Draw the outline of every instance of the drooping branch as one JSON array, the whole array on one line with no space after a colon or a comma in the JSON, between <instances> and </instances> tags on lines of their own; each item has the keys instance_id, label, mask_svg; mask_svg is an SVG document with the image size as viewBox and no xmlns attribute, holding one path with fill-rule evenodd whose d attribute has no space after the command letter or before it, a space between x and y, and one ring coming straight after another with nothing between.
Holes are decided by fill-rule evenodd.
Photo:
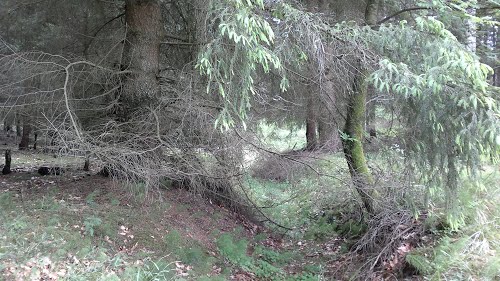
<instances>
[{"instance_id":1,"label":"drooping branch","mask_svg":"<svg viewBox=\"0 0 500 281\"><path fill-rule=\"evenodd\" d=\"M399 15L407 12L423 10L432 10L432 8L430 7L413 7L411 8L407 8L399 11L388 16L381 20L376 23L377 26L382 24L394 18ZM482 10L496 10L500 9L500 6L489 6L491 7L487 7L479 8Z\"/></svg>"},{"instance_id":2,"label":"drooping branch","mask_svg":"<svg viewBox=\"0 0 500 281\"><path fill-rule=\"evenodd\" d=\"M401 14L408 12L420 10L431 10L431 8L425 7L411 7L413 8L409 8L401 10L393 14L388 16L381 20L376 23L376 25L380 25L384 23Z\"/></svg>"}]
</instances>

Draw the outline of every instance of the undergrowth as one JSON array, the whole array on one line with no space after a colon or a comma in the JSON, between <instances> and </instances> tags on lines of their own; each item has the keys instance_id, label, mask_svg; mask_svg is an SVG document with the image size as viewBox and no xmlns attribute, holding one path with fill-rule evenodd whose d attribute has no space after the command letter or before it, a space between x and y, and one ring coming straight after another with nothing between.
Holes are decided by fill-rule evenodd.
<instances>
[{"instance_id":1,"label":"undergrowth","mask_svg":"<svg viewBox=\"0 0 500 281\"><path fill-rule=\"evenodd\" d=\"M371 170L376 180L376 194L380 197L378 209L385 210L388 204L395 210L401 210L418 222L424 222L423 232L416 233L414 241L418 241L418 245L394 245L397 252L400 246L412 248L410 252L402 257L423 276L430 280L500 280L500 210L497 206L500 201L500 172L497 164L490 164L485 158L482 178L474 178L467 174L460 175L461 185L451 206L445 208L447 199L442 189L438 187L419 185L414 176L418 171L406 170L405 165L405 154L403 148L395 142L397 136L384 136L391 144L382 149L378 148L385 139L376 140L367 156ZM353 194L345 168L345 160L341 153L331 154L314 155L311 159L308 155L293 154L294 159L305 162L316 170L293 168L292 174L282 171L276 176L266 174L261 177L247 178L247 185L251 191L252 197L268 216L280 224L294 229L285 233L296 240L302 239L318 241L326 241L338 236L347 239L342 246L340 253L345 252L368 230L360 211L357 194ZM273 127L267 126L263 132L265 141L271 148L273 143L281 141L288 143L280 147L294 147L290 142L294 137L278 138L280 131ZM269 158L272 163L266 163L265 167L288 167L278 161L290 161L289 156ZM284 231L270 222L270 227L277 231ZM392 261L379 261L378 265L396 262ZM397 217L394 227L399 227ZM267 168L262 172L275 171ZM375 260L378 253L372 253ZM255 165L263 165L257 161Z\"/></svg>"},{"instance_id":2,"label":"undergrowth","mask_svg":"<svg viewBox=\"0 0 500 281\"><path fill-rule=\"evenodd\" d=\"M431 280L500 280L500 209L497 204L500 200L500 173L491 167L487 167L478 183L464 182L459 192L457 206L452 211L454 215L450 218L445 213L443 219L446 224L439 229L433 229L438 239L435 244L425 245L413 251L406 257L407 261L421 273ZM437 227L434 222L430 227Z\"/></svg>"},{"instance_id":3,"label":"undergrowth","mask_svg":"<svg viewBox=\"0 0 500 281\"><path fill-rule=\"evenodd\" d=\"M288 275L283 269L293 258L297 258L297 256L289 252L285 252L281 253L261 246L256 247L252 254L249 254L249 242L244 239L239 240L228 234L222 234L217 241L217 246L222 256L232 265L249 273L251 273L253 277L259 280L300 280L309 281L318 280L321 278L318 272L308 272L307 270L298 274Z\"/></svg>"}]
</instances>

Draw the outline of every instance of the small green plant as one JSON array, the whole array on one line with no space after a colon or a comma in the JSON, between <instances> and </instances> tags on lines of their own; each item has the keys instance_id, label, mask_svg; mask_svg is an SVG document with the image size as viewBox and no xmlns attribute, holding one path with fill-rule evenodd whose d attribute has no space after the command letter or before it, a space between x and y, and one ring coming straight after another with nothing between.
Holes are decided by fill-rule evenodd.
<instances>
[{"instance_id":1,"label":"small green plant","mask_svg":"<svg viewBox=\"0 0 500 281\"><path fill-rule=\"evenodd\" d=\"M183 263L195 266L202 271L205 270L208 272L210 271L214 262L215 262L213 258L208 256L204 249L195 241L183 238L179 232L175 230L171 230L164 238L164 243L167 250L175 255L176 259L182 261Z\"/></svg>"},{"instance_id":2,"label":"small green plant","mask_svg":"<svg viewBox=\"0 0 500 281\"><path fill-rule=\"evenodd\" d=\"M120 254L119 254L114 257L113 257L111 261L111 265L116 268L120 267L123 263L124 265L124 260L122 255Z\"/></svg>"},{"instance_id":3,"label":"small green plant","mask_svg":"<svg viewBox=\"0 0 500 281\"><path fill-rule=\"evenodd\" d=\"M90 236L93 237L95 233L96 228L102 224L102 220L98 217L94 216L90 216L90 217L85 218L84 222L85 230L85 234Z\"/></svg>"},{"instance_id":4,"label":"small green plant","mask_svg":"<svg viewBox=\"0 0 500 281\"><path fill-rule=\"evenodd\" d=\"M345 223L341 225L338 229L338 232L343 235L352 238L360 237L362 235L366 232L367 226L362 222L358 222L354 220L350 219Z\"/></svg>"},{"instance_id":5,"label":"small green plant","mask_svg":"<svg viewBox=\"0 0 500 281\"><path fill-rule=\"evenodd\" d=\"M254 242L261 242L267 239L267 235L264 233L260 233L254 236Z\"/></svg>"},{"instance_id":6,"label":"small green plant","mask_svg":"<svg viewBox=\"0 0 500 281\"><path fill-rule=\"evenodd\" d=\"M255 263L255 267L253 271L257 277L261 279L268 280L282 280L284 276L284 272L279 268L264 260L263 260L258 259Z\"/></svg>"},{"instance_id":7,"label":"small green plant","mask_svg":"<svg viewBox=\"0 0 500 281\"><path fill-rule=\"evenodd\" d=\"M285 252L281 253L265 247L258 245L255 248L253 255L261 259L273 264L277 264L281 266L284 265L290 261L293 257L293 253L289 252Z\"/></svg>"},{"instance_id":8,"label":"small green plant","mask_svg":"<svg viewBox=\"0 0 500 281\"><path fill-rule=\"evenodd\" d=\"M322 280L316 274L309 272L306 272L291 276L290 276L285 279L287 281L317 281Z\"/></svg>"},{"instance_id":9,"label":"small green plant","mask_svg":"<svg viewBox=\"0 0 500 281\"><path fill-rule=\"evenodd\" d=\"M38 200L35 201L33 207L34 209L43 210L53 211L58 210L61 206L61 204L56 200L55 196L44 196Z\"/></svg>"},{"instance_id":10,"label":"small green plant","mask_svg":"<svg viewBox=\"0 0 500 281\"><path fill-rule=\"evenodd\" d=\"M164 241L165 244L167 248L173 247L179 247L182 243L182 238L180 234L177 230L171 230L166 236L165 234Z\"/></svg>"},{"instance_id":11,"label":"small green plant","mask_svg":"<svg viewBox=\"0 0 500 281\"><path fill-rule=\"evenodd\" d=\"M315 223L306 231L305 236L306 239L319 240L323 240L328 237L335 235L335 231L336 231L338 227L336 222L330 222L326 216L322 217Z\"/></svg>"},{"instance_id":12,"label":"small green plant","mask_svg":"<svg viewBox=\"0 0 500 281\"><path fill-rule=\"evenodd\" d=\"M421 274L422 274L426 275L431 274L434 269L433 265L432 264L429 260L429 259L424 256L419 254L416 252L409 254L406 257L406 261L411 265Z\"/></svg>"},{"instance_id":13,"label":"small green plant","mask_svg":"<svg viewBox=\"0 0 500 281\"><path fill-rule=\"evenodd\" d=\"M318 265L314 265L310 264L309 265L305 265L304 268L305 273L311 274L313 275L320 274L322 271L322 266Z\"/></svg>"},{"instance_id":14,"label":"small green plant","mask_svg":"<svg viewBox=\"0 0 500 281\"><path fill-rule=\"evenodd\" d=\"M140 202L144 201L148 192L148 187L143 183L138 183L136 184L129 184L128 187L129 190L135 200L135 201Z\"/></svg>"},{"instance_id":15,"label":"small green plant","mask_svg":"<svg viewBox=\"0 0 500 281\"><path fill-rule=\"evenodd\" d=\"M253 259L247 255L248 241L243 239L238 241L234 241L232 236L226 233L221 235L218 239L216 243L221 255L225 258L231 263L238 266L247 271L252 271L253 267L254 269Z\"/></svg>"},{"instance_id":16,"label":"small green plant","mask_svg":"<svg viewBox=\"0 0 500 281\"><path fill-rule=\"evenodd\" d=\"M485 277L490 279L492 280L496 280L500 279L500 257L496 256L498 257L493 258L485 267L484 274Z\"/></svg>"},{"instance_id":17,"label":"small green plant","mask_svg":"<svg viewBox=\"0 0 500 281\"><path fill-rule=\"evenodd\" d=\"M92 207L96 205L97 205L96 200L95 202L96 197L100 195L100 190L96 189L88 195L87 195L86 199L86 203L90 206Z\"/></svg>"},{"instance_id":18,"label":"small green plant","mask_svg":"<svg viewBox=\"0 0 500 281\"><path fill-rule=\"evenodd\" d=\"M28 227L28 223L25 217L18 217L14 219L13 219L9 225L8 226L9 229L14 232L23 230L27 228Z\"/></svg>"},{"instance_id":19,"label":"small green plant","mask_svg":"<svg viewBox=\"0 0 500 281\"><path fill-rule=\"evenodd\" d=\"M111 198L111 205L114 206L118 206L120 205L120 201L117 199L113 198L112 200Z\"/></svg>"},{"instance_id":20,"label":"small green plant","mask_svg":"<svg viewBox=\"0 0 500 281\"><path fill-rule=\"evenodd\" d=\"M146 281L174 280L175 275L175 269L173 264L165 261L161 259L154 261L150 258L148 258L142 267L127 267L124 272L123 280Z\"/></svg>"},{"instance_id":21,"label":"small green plant","mask_svg":"<svg viewBox=\"0 0 500 281\"><path fill-rule=\"evenodd\" d=\"M228 234L222 234L217 241L217 245L222 256L232 264L246 271L254 273L259 279L268 280L284 280L285 274L282 269L272 264L275 262L283 262L287 259L282 255L272 250L266 249L261 246L256 247L255 256L258 257L247 256L248 243L245 239L237 240L233 239L232 235Z\"/></svg>"},{"instance_id":22,"label":"small green plant","mask_svg":"<svg viewBox=\"0 0 500 281\"><path fill-rule=\"evenodd\" d=\"M108 194L107 199L108 199L110 204L115 207L120 205L121 202L120 201L114 194Z\"/></svg>"},{"instance_id":23,"label":"small green plant","mask_svg":"<svg viewBox=\"0 0 500 281\"><path fill-rule=\"evenodd\" d=\"M194 245L186 249L184 249L183 253L181 256L181 260L186 263L192 265L201 265L206 262L208 257L207 256L203 249L200 246Z\"/></svg>"}]
</instances>

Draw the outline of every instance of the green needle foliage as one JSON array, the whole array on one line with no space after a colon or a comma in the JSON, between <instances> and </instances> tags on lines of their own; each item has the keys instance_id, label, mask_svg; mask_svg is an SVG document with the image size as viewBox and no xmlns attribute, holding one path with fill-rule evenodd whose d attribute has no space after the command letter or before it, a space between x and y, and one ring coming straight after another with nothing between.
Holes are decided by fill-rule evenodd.
<instances>
[{"instance_id":1,"label":"green needle foliage","mask_svg":"<svg viewBox=\"0 0 500 281\"><path fill-rule=\"evenodd\" d=\"M477 174L481 155L487 155L492 159L497 160L500 146L500 110L498 106L499 89L489 85L488 78L493 72L492 68L480 62L479 56L450 30L450 23L465 19L474 24L493 24L492 19L475 16L471 11L478 8L476 1L434 1L430 4L420 3L421 8L429 11L429 16L421 16L411 20L371 27L366 27L352 23L331 23L316 14L303 11L287 3L270 4L265 10L262 1L228 1L212 2L213 15L217 20L215 36L198 58L198 67L201 73L208 77L207 92L218 92L225 103L216 124L226 129L235 125L233 116L237 116L244 125L251 102L251 96L256 94L255 81L259 65L265 74L274 69L284 76L282 61L292 62L294 68L307 58L321 73L325 66L348 64L354 61L361 67L371 69L371 74L366 78L379 93L393 95L395 99L391 106L398 106L402 117L407 163L415 168L417 181L426 183L428 187L444 187L447 206L452 206L458 187L460 172L465 169L474 178ZM328 59L323 46L352 49L351 58ZM288 83L284 77L281 86L282 90L287 89ZM468 30L459 30L456 34L467 34ZM337 75L353 75L348 72Z\"/></svg>"},{"instance_id":2,"label":"green needle foliage","mask_svg":"<svg viewBox=\"0 0 500 281\"><path fill-rule=\"evenodd\" d=\"M206 76L208 80L207 87L207 93L218 93L223 101L223 107L215 124L216 128L219 124L224 130L235 125L234 115L245 125L245 120L247 116L247 111L250 107L250 97L256 94L255 79L258 73L258 66L267 74L272 68L282 72L282 66L280 60L270 49L275 37L273 30L265 18L257 14L265 8L262 0L226 0L224 1L211 1L211 12L208 16L217 25L208 27L216 31L210 41L199 54L197 66L201 74ZM284 80L282 89L287 88Z\"/></svg>"},{"instance_id":3,"label":"green needle foliage","mask_svg":"<svg viewBox=\"0 0 500 281\"><path fill-rule=\"evenodd\" d=\"M207 92L213 91L213 81L217 85L215 89L224 100L224 106L216 123L226 129L236 124L232 116L237 116L243 123L251 103L250 97L256 93L254 80L259 64L266 74L273 68L283 73L282 61L292 61L297 66L301 60L309 59L321 71L325 64L332 63L321 50L325 46L341 46L356 50L353 55L361 67L372 69L371 74L366 78L379 93L394 95L394 102L391 106L398 106L403 117L407 163L415 167L417 180L431 186L445 187L446 201L448 207L452 206L457 192L461 171L466 170L473 177L477 176L481 155L486 155L497 161L500 144L500 110L498 106L498 88L489 85L488 78L494 72L488 65L481 63L478 55L450 30L450 23L463 19L475 24L493 24L492 19L475 16L471 11L479 7L475 1L434 1L430 4L420 2L420 7L429 11L430 16L421 16L412 20L372 27L364 27L351 23L331 23L312 13L305 12L286 3L272 4L265 10L262 1L222 1L212 7L218 22L216 36L198 58L198 69L209 78ZM275 25L270 22L270 18L281 23ZM261 16L267 11L272 11L268 17ZM287 83L281 82L282 89L286 89ZM467 30L460 30L458 34L467 34ZM378 66L371 65L378 57ZM275 32L278 36L274 46ZM344 64L350 63L344 58Z\"/></svg>"},{"instance_id":4,"label":"green needle foliage","mask_svg":"<svg viewBox=\"0 0 500 281\"><path fill-rule=\"evenodd\" d=\"M407 153L412 164L418 167L423 180L431 186L447 186L447 201L452 200L458 187L460 170L466 169L473 178L477 175L481 155L488 155L497 161L500 144L500 110L498 106L498 97L499 89L488 85L488 75L492 74L492 69L487 65L480 63L478 56L457 40L440 20L430 17L418 17L413 25L403 21L396 25L383 25L377 32L368 32L367 39L384 57L380 60L379 67L370 77L370 81L378 90L395 96L397 103L401 104L401 113L407 123L405 137Z\"/></svg>"}]
</instances>

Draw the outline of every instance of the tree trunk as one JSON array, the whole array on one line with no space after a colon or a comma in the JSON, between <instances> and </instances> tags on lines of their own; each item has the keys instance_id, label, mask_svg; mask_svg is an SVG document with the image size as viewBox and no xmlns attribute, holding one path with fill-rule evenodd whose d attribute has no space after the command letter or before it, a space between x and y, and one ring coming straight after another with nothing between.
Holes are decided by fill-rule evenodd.
<instances>
[{"instance_id":1,"label":"tree trunk","mask_svg":"<svg viewBox=\"0 0 500 281\"><path fill-rule=\"evenodd\" d=\"M7 137L10 137L12 127L10 121L4 120L4 130L6 133Z\"/></svg>"},{"instance_id":2,"label":"tree trunk","mask_svg":"<svg viewBox=\"0 0 500 281\"><path fill-rule=\"evenodd\" d=\"M306 150L315 150L317 147L317 120L315 102L314 97L312 93L308 93L310 94L307 101L307 105L306 130L306 139L307 143L306 146Z\"/></svg>"},{"instance_id":3,"label":"tree trunk","mask_svg":"<svg viewBox=\"0 0 500 281\"><path fill-rule=\"evenodd\" d=\"M308 92L307 94L306 119L306 150L310 151L317 149L318 145L318 135L317 131L318 127L317 118L317 113L316 98L319 98L319 93L317 87L314 87L314 85L310 85L306 87ZM320 5L320 0L308 0L306 1L308 11L313 12L319 11Z\"/></svg>"},{"instance_id":4,"label":"tree trunk","mask_svg":"<svg viewBox=\"0 0 500 281\"><path fill-rule=\"evenodd\" d=\"M9 149L5 151L5 164L2 170L2 174L4 175L12 173L11 172L11 149L10 151Z\"/></svg>"},{"instance_id":5,"label":"tree trunk","mask_svg":"<svg viewBox=\"0 0 500 281\"><path fill-rule=\"evenodd\" d=\"M21 136L21 127L19 118L16 118L16 136L19 137Z\"/></svg>"},{"instance_id":6,"label":"tree trunk","mask_svg":"<svg viewBox=\"0 0 500 281\"><path fill-rule=\"evenodd\" d=\"M33 150L37 150L37 143L38 137L38 133L36 130L34 134L34 139Z\"/></svg>"},{"instance_id":7,"label":"tree trunk","mask_svg":"<svg viewBox=\"0 0 500 281\"><path fill-rule=\"evenodd\" d=\"M90 171L90 159L88 158L86 158L84 164L83 170L86 171Z\"/></svg>"},{"instance_id":8,"label":"tree trunk","mask_svg":"<svg viewBox=\"0 0 500 281\"><path fill-rule=\"evenodd\" d=\"M124 60L123 64L132 72L126 80L124 84L125 93L120 97L121 105L121 109L119 115L121 119L128 120L131 114L135 109L142 108L155 101L159 95L160 89L157 77L159 70L160 46L163 33L163 26L160 5L158 0L126 0L126 16L127 32L124 50Z\"/></svg>"},{"instance_id":9,"label":"tree trunk","mask_svg":"<svg viewBox=\"0 0 500 281\"><path fill-rule=\"evenodd\" d=\"M31 131L31 125L27 122L26 121L23 125L21 141L19 145L19 149L21 150L28 149L29 147L29 138Z\"/></svg>"},{"instance_id":10,"label":"tree trunk","mask_svg":"<svg viewBox=\"0 0 500 281\"><path fill-rule=\"evenodd\" d=\"M371 27L377 24L377 18L379 3L381 1L377 0L367 0L367 2L365 12L365 24Z\"/></svg>"},{"instance_id":11,"label":"tree trunk","mask_svg":"<svg viewBox=\"0 0 500 281\"><path fill-rule=\"evenodd\" d=\"M331 131L326 121L321 118L318 121L318 139L319 147L323 149L324 148L328 145L329 139L329 131Z\"/></svg>"},{"instance_id":12,"label":"tree trunk","mask_svg":"<svg viewBox=\"0 0 500 281\"><path fill-rule=\"evenodd\" d=\"M366 161L363 147L364 127L364 120L366 111L367 85L365 78L368 73L364 67L360 65L360 70L354 79L353 92L349 98L348 105L347 115L344 132L348 136L342 140L345 156L353 183L363 202L364 206L369 213L374 213L374 201L372 192L369 190L374 182ZM378 0L368 0L365 12L365 21L368 26L376 25L377 18Z\"/></svg>"},{"instance_id":13,"label":"tree trunk","mask_svg":"<svg viewBox=\"0 0 500 281\"><path fill-rule=\"evenodd\" d=\"M368 190L373 183L373 179L367 165L363 147L364 127L364 119L366 106L365 104L367 92L366 89L366 85L362 76L356 76L354 83L354 92L351 96L348 103L348 112L344 132L348 137L343 139L342 142L345 156L354 185L361 198L366 209L369 213L373 213L373 200L371 192Z\"/></svg>"},{"instance_id":14,"label":"tree trunk","mask_svg":"<svg viewBox=\"0 0 500 281\"><path fill-rule=\"evenodd\" d=\"M340 145L339 142L340 138L339 137L338 131L335 124L328 122L323 118L319 118L318 123L319 146L322 150L329 151L337 151ZM330 120L333 118L330 114L328 116Z\"/></svg>"}]
</instances>

